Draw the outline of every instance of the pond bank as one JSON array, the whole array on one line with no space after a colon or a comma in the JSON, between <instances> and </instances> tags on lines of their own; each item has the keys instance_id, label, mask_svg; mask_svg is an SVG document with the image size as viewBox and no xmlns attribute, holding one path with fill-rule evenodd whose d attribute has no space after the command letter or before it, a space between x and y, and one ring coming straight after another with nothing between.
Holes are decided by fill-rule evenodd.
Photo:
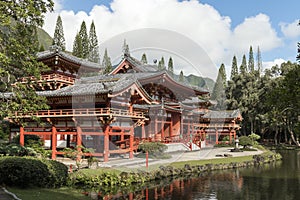
<instances>
[{"instance_id":1,"label":"pond bank","mask_svg":"<svg viewBox=\"0 0 300 200\"><path fill-rule=\"evenodd\" d=\"M178 178L193 175L200 175L200 174L216 170L230 169L242 167L249 167L251 166L274 162L281 159L281 156L272 152L255 151L243 152L233 152L228 155L227 148L215 148L206 152L205 159L199 159L199 152L190 152L171 162L170 161L160 160L157 164L154 160L152 164L156 167L143 168L141 167L135 168L141 164L134 164L132 161L130 165L131 171L122 170L117 173L109 171L110 172L103 172L100 174L87 174L82 171L77 172L70 175L70 182L73 187L93 187L110 188L115 187L121 190L124 189L128 190L130 186L134 186L133 188L138 189L135 187L142 187L145 183L157 180L161 180L167 178ZM225 152L228 157L224 158L219 157L224 157ZM119 168L115 167L116 171ZM196 155L198 158L194 159Z\"/></svg>"}]
</instances>

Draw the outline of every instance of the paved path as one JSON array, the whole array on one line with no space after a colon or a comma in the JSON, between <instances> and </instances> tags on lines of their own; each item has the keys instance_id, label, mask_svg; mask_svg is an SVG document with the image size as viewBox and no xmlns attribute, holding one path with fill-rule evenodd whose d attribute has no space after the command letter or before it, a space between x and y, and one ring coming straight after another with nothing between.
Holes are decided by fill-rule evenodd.
<instances>
[{"instance_id":1,"label":"paved path","mask_svg":"<svg viewBox=\"0 0 300 200\"><path fill-rule=\"evenodd\" d=\"M163 159L157 160L149 159L149 166L157 164L169 164L175 162L194 160L203 160L220 158L224 157L224 154L228 154L232 155L232 157L244 156L260 154L264 151L259 150L255 151L235 152L230 152L231 149L227 147L223 147L225 148L210 148L202 149L198 151L186 152L181 152L171 153L172 158L168 159ZM100 163L100 166L105 167L114 167L119 168L117 167L137 168L144 167L146 164L145 158L136 158L136 157L132 159L120 159L110 160L109 162L105 163Z\"/></svg>"}]
</instances>

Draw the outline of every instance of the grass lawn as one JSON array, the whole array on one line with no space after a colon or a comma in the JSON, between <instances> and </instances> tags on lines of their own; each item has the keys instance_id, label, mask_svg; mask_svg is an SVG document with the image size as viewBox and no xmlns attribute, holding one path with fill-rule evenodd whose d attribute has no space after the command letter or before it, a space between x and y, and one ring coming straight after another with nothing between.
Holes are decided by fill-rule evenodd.
<instances>
[{"instance_id":1,"label":"grass lawn","mask_svg":"<svg viewBox=\"0 0 300 200\"><path fill-rule=\"evenodd\" d=\"M82 195L81 191L69 188L63 188L55 189L35 188L24 189L16 188L7 188L7 190L17 195L17 197L23 200L89 200L92 198Z\"/></svg>"}]
</instances>

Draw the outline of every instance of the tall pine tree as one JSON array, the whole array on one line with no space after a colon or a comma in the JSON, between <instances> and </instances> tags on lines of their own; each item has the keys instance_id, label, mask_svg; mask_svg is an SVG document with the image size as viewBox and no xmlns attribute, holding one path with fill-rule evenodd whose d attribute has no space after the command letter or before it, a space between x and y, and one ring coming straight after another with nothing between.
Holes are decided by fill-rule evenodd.
<instances>
[{"instance_id":1,"label":"tall pine tree","mask_svg":"<svg viewBox=\"0 0 300 200\"><path fill-rule=\"evenodd\" d=\"M89 41L87 31L86 25L85 21L83 21L80 28L79 35L81 41L82 49L82 58L88 58L89 52Z\"/></svg>"},{"instance_id":2,"label":"tall pine tree","mask_svg":"<svg viewBox=\"0 0 300 200\"><path fill-rule=\"evenodd\" d=\"M230 79L232 80L234 76L236 76L238 73L238 69L236 56L234 56L232 62L231 74Z\"/></svg>"},{"instance_id":3,"label":"tall pine tree","mask_svg":"<svg viewBox=\"0 0 300 200\"><path fill-rule=\"evenodd\" d=\"M181 69L179 76L179 82L184 82L185 80L184 75L182 70Z\"/></svg>"},{"instance_id":4,"label":"tall pine tree","mask_svg":"<svg viewBox=\"0 0 300 200\"><path fill-rule=\"evenodd\" d=\"M82 41L78 32L75 37L75 39L73 43L73 48L72 55L76 56L77 57L82 58L83 56Z\"/></svg>"},{"instance_id":5,"label":"tall pine tree","mask_svg":"<svg viewBox=\"0 0 300 200\"><path fill-rule=\"evenodd\" d=\"M103 66L105 70L104 69L104 74L107 74L111 72L112 70L112 66L110 57L108 55L107 49L105 49L105 51L102 62L102 66Z\"/></svg>"},{"instance_id":6,"label":"tall pine tree","mask_svg":"<svg viewBox=\"0 0 300 200\"><path fill-rule=\"evenodd\" d=\"M158 70L164 70L165 68L165 64L164 57L162 57L158 64Z\"/></svg>"},{"instance_id":7,"label":"tall pine tree","mask_svg":"<svg viewBox=\"0 0 300 200\"><path fill-rule=\"evenodd\" d=\"M254 59L252 46L250 46L249 55L248 67L248 71L253 73L254 71Z\"/></svg>"},{"instance_id":8,"label":"tall pine tree","mask_svg":"<svg viewBox=\"0 0 300 200\"><path fill-rule=\"evenodd\" d=\"M225 92L226 84L226 78L225 65L222 63L219 69L218 74L215 85L214 86L211 97L212 100L216 100L217 102L216 109L221 110L226 109L226 104L225 106L226 98Z\"/></svg>"},{"instance_id":9,"label":"tall pine tree","mask_svg":"<svg viewBox=\"0 0 300 200\"><path fill-rule=\"evenodd\" d=\"M172 57L170 57L168 63L168 70L173 76L174 70L173 65L173 61Z\"/></svg>"},{"instance_id":10,"label":"tall pine tree","mask_svg":"<svg viewBox=\"0 0 300 200\"><path fill-rule=\"evenodd\" d=\"M63 28L62 21L60 15L59 15L56 22L55 33L54 31L53 45L57 45L57 46L61 47L62 50L65 51L65 41Z\"/></svg>"},{"instance_id":11,"label":"tall pine tree","mask_svg":"<svg viewBox=\"0 0 300 200\"><path fill-rule=\"evenodd\" d=\"M240 73L246 73L247 71L247 65L246 56L244 55L243 54L242 63L240 67Z\"/></svg>"},{"instance_id":12,"label":"tall pine tree","mask_svg":"<svg viewBox=\"0 0 300 200\"><path fill-rule=\"evenodd\" d=\"M143 53L141 60L141 61L143 64L147 64L147 58L145 53Z\"/></svg>"},{"instance_id":13,"label":"tall pine tree","mask_svg":"<svg viewBox=\"0 0 300 200\"><path fill-rule=\"evenodd\" d=\"M298 53L296 58L299 63L300 63L300 42L298 42ZM298 26L300 26L300 21L299 19Z\"/></svg>"},{"instance_id":14,"label":"tall pine tree","mask_svg":"<svg viewBox=\"0 0 300 200\"><path fill-rule=\"evenodd\" d=\"M258 45L257 52L257 60L256 58L257 62L257 69L259 76L261 74L263 69L262 70L262 65L261 54L259 46Z\"/></svg>"},{"instance_id":15,"label":"tall pine tree","mask_svg":"<svg viewBox=\"0 0 300 200\"><path fill-rule=\"evenodd\" d=\"M99 50L98 41L95 28L94 22L93 20L90 27L89 36L89 49L88 60L92 62L99 63L100 63L100 59Z\"/></svg>"}]
</instances>

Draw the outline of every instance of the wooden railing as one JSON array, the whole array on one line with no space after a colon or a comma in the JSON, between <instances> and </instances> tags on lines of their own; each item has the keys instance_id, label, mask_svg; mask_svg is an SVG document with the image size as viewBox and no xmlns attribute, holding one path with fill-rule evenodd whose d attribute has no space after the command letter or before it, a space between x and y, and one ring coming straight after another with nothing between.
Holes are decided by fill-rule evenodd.
<instances>
[{"instance_id":1,"label":"wooden railing","mask_svg":"<svg viewBox=\"0 0 300 200\"><path fill-rule=\"evenodd\" d=\"M143 112L136 112L138 111L129 112L129 110L120 109L112 108L88 108L86 109L70 109L50 110L42 110L35 112L15 112L15 117L22 118L29 118L33 116L41 118L61 117L65 117L86 116L95 116L99 117L104 116L118 117L137 118L141 119L145 118L145 116Z\"/></svg>"},{"instance_id":2,"label":"wooden railing","mask_svg":"<svg viewBox=\"0 0 300 200\"><path fill-rule=\"evenodd\" d=\"M51 80L62 81L66 82L71 83L73 84L75 81L76 80L72 77L67 76L59 74L45 74L47 75L42 75L40 80L37 81L44 81ZM31 77L24 77L18 80L20 81L18 82L25 83L29 80L34 81L38 80L37 79L37 78L33 76L29 76Z\"/></svg>"}]
</instances>

